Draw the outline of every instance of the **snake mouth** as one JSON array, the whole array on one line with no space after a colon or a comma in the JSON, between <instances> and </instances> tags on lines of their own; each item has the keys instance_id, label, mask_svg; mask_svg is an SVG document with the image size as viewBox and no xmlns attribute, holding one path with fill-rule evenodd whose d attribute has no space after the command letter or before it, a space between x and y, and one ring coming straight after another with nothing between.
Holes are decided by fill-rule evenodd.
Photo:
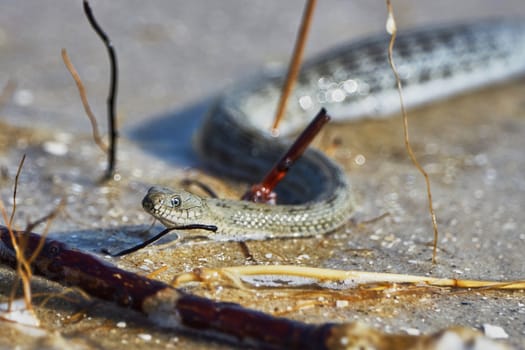
<instances>
[{"instance_id":1,"label":"snake mouth","mask_svg":"<svg viewBox=\"0 0 525 350\"><path fill-rule=\"evenodd\" d=\"M163 203L163 198L168 190L164 188L156 186L152 186L154 187L150 187L147 193L143 199L142 201L142 205L145 210L150 213L153 213L155 206Z\"/></svg>"},{"instance_id":2,"label":"snake mouth","mask_svg":"<svg viewBox=\"0 0 525 350\"><path fill-rule=\"evenodd\" d=\"M154 204L151 199L147 194L143 199L142 202L142 206L145 210L149 212L153 209L154 205Z\"/></svg>"}]
</instances>

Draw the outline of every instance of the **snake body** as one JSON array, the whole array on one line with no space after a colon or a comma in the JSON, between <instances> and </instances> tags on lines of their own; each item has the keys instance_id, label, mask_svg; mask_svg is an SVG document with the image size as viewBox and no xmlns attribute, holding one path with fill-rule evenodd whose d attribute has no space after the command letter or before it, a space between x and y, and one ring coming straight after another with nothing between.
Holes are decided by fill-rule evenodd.
<instances>
[{"instance_id":1,"label":"snake body","mask_svg":"<svg viewBox=\"0 0 525 350\"><path fill-rule=\"evenodd\" d=\"M354 208L349 181L340 167L319 151L309 148L276 189L282 202L274 206L232 200L200 197L186 191L152 187L143 200L144 209L168 227L198 224L218 226L217 232L206 234L213 240L243 240L316 235L332 231L344 225ZM426 28L407 32L398 36L394 49L394 57L402 82L406 107L411 107L513 77L525 72L525 24L519 20L487 21L436 28ZM321 107L325 107L335 120L343 120L384 116L399 111L399 100L395 79L388 62L387 51L389 37L385 34L350 44L327 53L305 64L300 74L280 129L282 134L290 134L304 127L309 120ZM253 183L259 181L287 146L287 142L272 137L268 131L282 84L281 75L269 75L239 85L226 92L213 107L195 138L195 148L205 163L224 174Z\"/></svg>"}]
</instances>

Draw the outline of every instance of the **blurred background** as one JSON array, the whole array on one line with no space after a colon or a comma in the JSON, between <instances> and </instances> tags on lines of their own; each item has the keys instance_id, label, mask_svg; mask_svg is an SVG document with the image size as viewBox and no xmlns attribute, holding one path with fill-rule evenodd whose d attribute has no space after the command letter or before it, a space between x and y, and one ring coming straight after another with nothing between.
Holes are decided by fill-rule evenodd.
<instances>
[{"instance_id":1,"label":"blurred background","mask_svg":"<svg viewBox=\"0 0 525 350\"><path fill-rule=\"evenodd\" d=\"M226 0L218 2L158 0L153 3L140 1L94 1L90 2L96 17L111 38L117 51L120 67L120 92L118 98L118 109L122 124L125 128L152 116L179 109L218 93L223 87L264 69L287 64L305 1L250 0ZM15 79L18 87L14 103L10 103L4 113L11 123L26 125L42 124L47 127L58 124L68 130L89 130L74 84L63 64L60 54L61 47L67 49L86 86L92 107L99 118L104 117L108 80L108 62L105 49L85 19L81 1L51 0L45 1L27 0L23 1L2 1L0 15L0 86L10 79ZM331 47L368 34L384 31L386 9L384 1L319 0L306 53L306 58ZM393 2L399 29L480 18L525 15L525 6L522 0L493 1L489 0L452 1L430 1L405 0Z\"/></svg>"}]
</instances>

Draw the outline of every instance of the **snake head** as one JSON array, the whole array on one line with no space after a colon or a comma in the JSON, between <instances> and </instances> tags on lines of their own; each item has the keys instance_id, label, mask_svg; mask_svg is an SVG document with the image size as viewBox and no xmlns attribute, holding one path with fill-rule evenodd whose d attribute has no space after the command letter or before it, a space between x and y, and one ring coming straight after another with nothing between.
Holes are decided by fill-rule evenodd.
<instances>
[{"instance_id":1,"label":"snake head","mask_svg":"<svg viewBox=\"0 0 525 350\"><path fill-rule=\"evenodd\" d=\"M204 204L202 198L189 192L182 190L174 190L155 186L150 188L142 201L142 205L145 211L163 223L167 227L174 227L195 224L202 211Z\"/></svg>"}]
</instances>

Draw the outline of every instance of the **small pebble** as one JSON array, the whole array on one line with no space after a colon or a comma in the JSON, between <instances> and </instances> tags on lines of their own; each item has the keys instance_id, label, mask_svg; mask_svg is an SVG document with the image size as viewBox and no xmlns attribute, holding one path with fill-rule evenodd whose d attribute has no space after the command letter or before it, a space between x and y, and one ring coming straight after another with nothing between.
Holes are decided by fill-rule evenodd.
<instances>
[{"instance_id":1,"label":"small pebble","mask_svg":"<svg viewBox=\"0 0 525 350\"><path fill-rule=\"evenodd\" d=\"M151 341L152 337L151 334L141 333L137 335L139 338L145 341Z\"/></svg>"},{"instance_id":2,"label":"small pebble","mask_svg":"<svg viewBox=\"0 0 525 350\"><path fill-rule=\"evenodd\" d=\"M348 306L349 304L350 303L346 300L337 300L336 303L336 307L339 308L343 308Z\"/></svg>"},{"instance_id":3,"label":"small pebble","mask_svg":"<svg viewBox=\"0 0 525 350\"><path fill-rule=\"evenodd\" d=\"M483 324L483 329L484 333L488 338L497 339L507 339L509 336L502 327L489 324Z\"/></svg>"},{"instance_id":4,"label":"small pebble","mask_svg":"<svg viewBox=\"0 0 525 350\"><path fill-rule=\"evenodd\" d=\"M144 271L149 272L151 271L151 268L148 266L143 264L144 265L139 266L139 270L140 269Z\"/></svg>"},{"instance_id":5,"label":"small pebble","mask_svg":"<svg viewBox=\"0 0 525 350\"><path fill-rule=\"evenodd\" d=\"M30 90L24 89L20 89L15 92L15 93L13 97L15 104L16 104L23 107L32 105L34 101L34 96L32 91Z\"/></svg>"},{"instance_id":6,"label":"small pebble","mask_svg":"<svg viewBox=\"0 0 525 350\"><path fill-rule=\"evenodd\" d=\"M126 328L127 325L126 322L122 321L119 322L115 325L119 328Z\"/></svg>"},{"instance_id":7,"label":"small pebble","mask_svg":"<svg viewBox=\"0 0 525 350\"><path fill-rule=\"evenodd\" d=\"M419 336L421 334L420 330L419 330L415 328L405 328L404 331L409 335L415 336Z\"/></svg>"},{"instance_id":8,"label":"small pebble","mask_svg":"<svg viewBox=\"0 0 525 350\"><path fill-rule=\"evenodd\" d=\"M68 147L65 143L54 141L47 141L43 143L43 147L44 151L50 154L57 156L63 156L67 154L68 152Z\"/></svg>"}]
</instances>

